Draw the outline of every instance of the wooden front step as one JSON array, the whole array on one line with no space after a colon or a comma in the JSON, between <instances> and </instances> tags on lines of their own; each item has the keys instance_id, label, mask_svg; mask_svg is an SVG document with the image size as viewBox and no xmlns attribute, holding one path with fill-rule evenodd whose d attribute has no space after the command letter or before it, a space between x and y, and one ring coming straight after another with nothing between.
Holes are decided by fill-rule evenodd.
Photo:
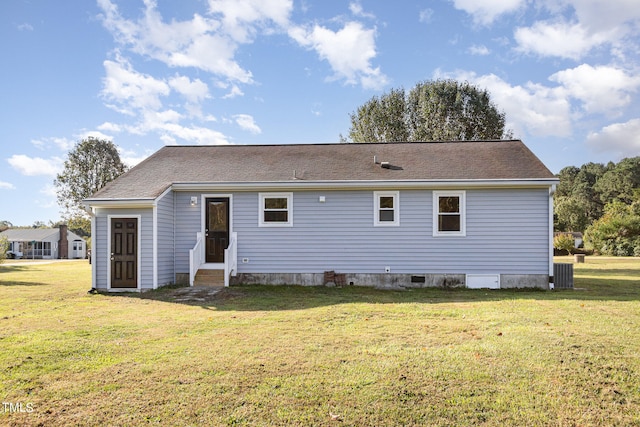
<instances>
[{"instance_id":1,"label":"wooden front step","mask_svg":"<svg viewBox=\"0 0 640 427\"><path fill-rule=\"evenodd\" d=\"M198 270L194 279L194 286L220 287L224 287L224 270L219 270L201 269Z\"/></svg>"}]
</instances>

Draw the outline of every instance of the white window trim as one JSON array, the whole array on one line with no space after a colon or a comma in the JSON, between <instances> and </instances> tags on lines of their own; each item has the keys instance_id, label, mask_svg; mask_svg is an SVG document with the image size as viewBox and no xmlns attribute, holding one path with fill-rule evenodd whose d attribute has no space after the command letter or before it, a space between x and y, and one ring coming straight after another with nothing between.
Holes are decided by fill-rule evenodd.
<instances>
[{"instance_id":1,"label":"white window trim","mask_svg":"<svg viewBox=\"0 0 640 427\"><path fill-rule=\"evenodd\" d=\"M466 237L466 191L433 191L433 237ZM459 197L460 201L460 231L438 231L439 203L439 197Z\"/></svg>"},{"instance_id":2,"label":"white window trim","mask_svg":"<svg viewBox=\"0 0 640 427\"><path fill-rule=\"evenodd\" d=\"M293 192L281 192L279 193L259 193L259 205L258 209L259 215L259 227L293 227ZM288 216L287 214L288 222L264 222L264 215L265 211L264 207L265 205L264 201L268 198L287 198L287 208Z\"/></svg>"},{"instance_id":3,"label":"white window trim","mask_svg":"<svg viewBox=\"0 0 640 427\"><path fill-rule=\"evenodd\" d=\"M399 191L374 191L374 210L373 214L374 226L378 227L379 226L383 227L386 226L400 226L400 214ZM380 197L393 197L393 201L394 221L379 221L380 201Z\"/></svg>"}]
</instances>

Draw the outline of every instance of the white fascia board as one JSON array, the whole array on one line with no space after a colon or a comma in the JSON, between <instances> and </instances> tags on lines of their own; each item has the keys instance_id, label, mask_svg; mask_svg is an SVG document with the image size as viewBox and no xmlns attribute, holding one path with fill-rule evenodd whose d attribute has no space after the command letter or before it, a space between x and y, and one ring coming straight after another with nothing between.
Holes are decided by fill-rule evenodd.
<instances>
[{"instance_id":1,"label":"white fascia board","mask_svg":"<svg viewBox=\"0 0 640 427\"><path fill-rule=\"evenodd\" d=\"M156 205L156 199L89 199L85 201L85 206L89 206L91 208L150 208Z\"/></svg>"},{"instance_id":2,"label":"white fascia board","mask_svg":"<svg viewBox=\"0 0 640 427\"><path fill-rule=\"evenodd\" d=\"M303 181L299 180L292 182L279 181L275 182L214 182L192 183L174 183L171 188L176 191L202 191L215 189L217 191L287 190L306 189L310 190L319 189L334 189L338 190L351 189L411 189L426 188L433 189L444 188L448 189L487 188L548 188L558 183L559 179L521 179L517 180L507 179L485 180L398 180L394 181L382 180L338 181Z\"/></svg>"}]
</instances>

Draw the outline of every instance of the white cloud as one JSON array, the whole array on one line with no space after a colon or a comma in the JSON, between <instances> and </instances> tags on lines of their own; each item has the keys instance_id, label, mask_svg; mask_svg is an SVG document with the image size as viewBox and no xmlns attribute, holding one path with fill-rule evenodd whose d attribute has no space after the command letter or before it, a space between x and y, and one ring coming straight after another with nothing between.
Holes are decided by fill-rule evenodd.
<instances>
[{"instance_id":1,"label":"white cloud","mask_svg":"<svg viewBox=\"0 0 640 427\"><path fill-rule=\"evenodd\" d=\"M536 21L531 27L518 28L514 35L519 45L517 49L522 52L536 54L542 56L552 56L577 60L583 57L596 48L605 46L611 49L612 54L623 57L626 51L637 52L637 38L640 33L640 10L636 0L612 0L608 1L590 0L554 0L542 3L542 7L548 11L554 18L550 20Z\"/></svg>"},{"instance_id":2,"label":"white cloud","mask_svg":"<svg viewBox=\"0 0 640 427\"><path fill-rule=\"evenodd\" d=\"M135 124L127 125L122 125L111 123L103 123L98 129L102 131L120 131L124 130L135 135L145 135L151 132L158 133L162 141L169 144L175 144L177 139L181 139L190 143L201 144L228 144L228 140L222 133L198 126L185 127L179 123L186 115L173 109L162 110L162 97L168 97L171 93L172 89L181 94L188 101L185 109L190 115L199 117L206 121L215 121L214 117L210 115L203 117L198 103L209 96L208 86L199 79L192 80L187 77L181 76L170 78L168 82L135 71L127 60L118 56L117 61L105 61L105 67L107 74L104 80L103 97L115 103L110 105L117 111L139 118ZM95 130L91 134L96 135Z\"/></svg>"},{"instance_id":3,"label":"white cloud","mask_svg":"<svg viewBox=\"0 0 640 427\"><path fill-rule=\"evenodd\" d=\"M90 131L84 131L81 133L76 135L79 140L83 140L85 139L92 138L110 141L113 141L113 136L104 133L100 131L97 131L94 130Z\"/></svg>"},{"instance_id":4,"label":"white cloud","mask_svg":"<svg viewBox=\"0 0 640 427\"><path fill-rule=\"evenodd\" d=\"M236 85L232 85L230 91L221 98L224 99L229 99L241 96L244 96L244 92Z\"/></svg>"},{"instance_id":5,"label":"white cloud","mask_svg":"<svg viewBox=\"0 0 640 427\"><path fill-rule=\"evenodd\" d=\"M75 146L75 141L62 137L51 137L47 138L41 139L31 141L32 144L42 150L46 149L52 145L64 151L68 151Z\"/></svg>"},{"instance_id":6,"label":"white cloud","mask_svg":"<svg viewBox=\"0 0 640 427\"><path fill-rule=\"evenodd\" d=\"M501 15L512 14L525 10L533 16L550 16L554 18L533 21L530 26L517 28L513 34L518 44L517 51L529 54L557 57L577 60L583 57L593 49L603 46L609 46L615 55L624 57L624 52L628 50L635 51L640 30L640 9L636 0L612 0L608 1L594 0L547 0L540 2L533 2L529 0L451 0L456 8L470 14L477 25L492 25Z\"/></svg>"},{"instance_id":7,"label":"white cloud","mask_svg":"<svg viewBox=\"0 0 640 427\"><path fill-rule=\"evenodd\" d=\"M252 73L240 66L235 57L239 45L252 43L257 35L287 30L294 0L209 0L207 15L195 13L190 20L165 20L159 11L156 0L145 0L142 17L126 19L111 0L97 0L102 12L101 18L104 26L110 31L122 50L128 50L144 57L160 61L170 67L190 68L213 74L217 88L227 91L222 100L244 95L240 85L253 83ZM180 122L187 117L195 118L203 122L216 122L215 116L202 112L202 102L211 96L209 86L199 79L179 74L169 77L153 76L136 71L132 63L116 50L115 59L104 61L105 73L102 95L108 108L138 119L136 123L127 125L105 122L98 128L103 131L126 131L140 136L154 131L164 143L174 144L178 140L199 144L229 144L227 137L219 132L192 124L187 127ZM255 133L261 132L252 117L239 115L236 120L243 128ZM170 98L174 94L180 94L185 101L182 106ZM171 108L163 108L163 102L172 101Z\"/></svg>"},{"instance_id":8,"label":"white cloud","mask_svg":"<svg viewBox=\"0 0 640 427\"><path fill-rule=\"evenodd\" d=\"M525 27L516 29L514 36L518 44L517 50L524 53L535 54L542 56L553 56L577 60L582 57L595 47L600 45L606 42L610 39L608 34L602 33L590 34L586 28L580 23L571 23L560 21L551 23L543 21L538 21L531 27Z\"/></svg>"},{"instance_id":9,"label":"white cloud","mask_svg":"<svg viewBox=\"0 0 640 427\"><path fill-rule=\"evenodd\" d=\"M636 118L623 123L616 123L605 127L599 132L593 132L588 135L587 142L591 147L600 152L615 152L621 157L637 156L640 151L640 118Z\"/></svg>"},{"instance_id":10,"label":"white cloud","mask_svg":"<svg viewBox=\"0 0 640 427\"><path fill-rule=\"evenodd\" d=\"M12 167L23 175L30 176L38 176L42 175L47 176L54 176L62 169L62 160L56 157L49 159L45 159L37 157L30 157L26 155L13 155L7 160Z\"/></svg>"},{"instance_id":11,"label":"white cloud","mask_svg":"<svg viewBox=\"0 0 640 427\"><path fill-rule=\"evenodd\" d=\"M60 150L67 151L71 150L76 144L76 141L67 138L61 137L52 137L51 139L53 142Z\"/></svg>"},{"instance_id":12,"label":"white cloud","mask_svg":"<svg viewBox=\"0 0 640 427\"><path fill-rule=\"evenodd\" d=\"M375 30L364 28L360 22L348 22L339 31L334 31L316 24L311 28L296 27L289 30L289 35L302 46L316 51L320 57L328 62L334 72L333 80L343 79L350 84L360 84L366 89L380 89L388 83L388 78L381 72L379 67L375 68L371 65L371 60L376 57Z\"/></svg>"},{"instance_id":13,"label":"white cloud","mask_svg":"<svg viewBox=\"0 0 640 427\"><path fill-rule=\"evenodd\" d=\"M132 109L157 109L161 108L162 104L160 97L169 95L170 89L166 83L149 75L145 75L134 70L129 62L122 58L118 58L116 62L108 60L104 61L106 76L103 80L103 87L102 94L107 100L116 102L116 104L121 105L123 110L130 111L133 115Z\"/></svg>"},{"instance_id":14,"label":"white cloud","mask_svg":"<svg viewBox=\"0 0 640 427\"><path fill-rule=\"evenodd\" d=\"M175 123L167 123L162 125L161 129L165 132L161 137L164 141L171 141L175 142L176 137L188 142L194 143L200 145L228 145L229 141L225 135L217 131L210 129L196 126L190 127L185 127Z\"/></svg>"},{"instance_id":15,"label":"white cloud","mask_svg":"<svg viewBox=\"0 0 640 427\"><path fill-rule=\"evenodd\" d=\"M481 1L475 0L452 0L456 9L462 10L472 15L475 23L485 25L493 23L496 18L504 14L514 12L526 4L526 0L485 0Z\"/></svg>"},{"instance_id":16,"label":"white cloud","mask_svg":"<svg viewBox=\"0 0 640 427\"><path fill-rule=\"evenodd\" d=\"M259 28L265 29L272 32L271 23L275 23L279 27L287 27L289 22L289 17L293 9L293 0L209 0L209 8L211 13L222 15L222 25L224 30L235 40L241 43L246 43L251 41Z\"/></svg>"},{"instance_id":17,"label":"white cloud","mask_svg":"<svg viewBox=\"0 0 640 427\"><path fill-rule=\"evenodd\" d=\"M434 14L434 10L429 8L425 9L424 9L419 12L419 22L424 23L430 23L432 20Z\"/></svg>"},{"instance_id":18,"label":"white cloud","mask_svg":"<svg viewBox=\"0 0 640 427\"><path fill-rule=\"evenodd\" d=\"M251 83L253 79L251 72L242 68L234 58L239 44L251 43L260 28L266 32L272 32L274 22L276 27L288 25L288 19L292 9L292 0L209 0L209 11L214 18L204 17L196 13L191 20L165 22L156 8L156 2L152 0L145 1L144 17L135 21L125 19L120 14L116 5L107 0L97 0L103 11L102 19L105 26L120 44L141 55L156 59L172 67L185 67L194 68L209 72L230 81L245 83Z\"/></svg>"},{"instance_id":19,"label":"white cloud","mask_svg":"<svg viewBox=\"0 0 640 427\"><path fill-rule=\"evenodd\" d=\"M189 127L181 125L180 122L182 115L174 110L167 110L163 111L147 111L142 114L141 121L137 124L126 127L127 131L133 134L144 135L150 132L156 132L165 144L176 144L178 139L184 140L188 143L203 145L224 145L229 144L227 137L222 133L203 127L193 125Z\"/></svg>"},{"instance_id":20,"label":"white cloud","mask_svg":"<svg viewBox=\"0 0 640 427\"><path fill-rule=\"evenodd\" d=\"M203 70L223 77L231 81L238 81L242 83L253 83L253 77L251 72L243 69L233 58L238 45L226 38L216 35L212 35L204 34L195 39L187 46L180 50L169 52L163 52L155 57L171 66L178 67L191 67Z\"/></svg>"},{"instance_id":21,"label":"white cloud","mask_svg":"<svg viewBox=\"0 0 640 427\"><path fill-rule=\"evenodd\" d=\"M485 56L490 54L490 51L486 46L482 45L473 45L467 50L473 55Z\"/></svg>"},{"instance_id":22,"label":"white cloud","mask_svg":"<svg viewBox=\"0 0 640 427\"><path fill-rule=\"evenodd\" d=\"M640 11L637 0L609 0L605 1L595 0L565 0L563 3L573 8L578 21L594 32L610 31L616 29L619 36L638 30L637 24L640 24Z\"/></svg>"},{"instance_id":23,"label":"white cloud","mask_svg":"<svg viewBox=\"0 0 640 427\"><path fill-rule=\"evenodd\" d=\"M238 114L233 116L236 122L241 128L254 134L260 134L262 131L259 126L255 123L254 119L251 115L243 114Z\"/></svg>"},{"instance_id":24,"label":"white cloud","mask_svg":"<svg viewBox=\"0 0 640 427\"><path fill-rule=\"evenodd\" d=\"M199 79L192 80L185 76L176 76L169 80L169 84L174 90L182 95L187 101L184 107L190 116L195 117L203 117L201 102L205 99L210 98L208 85Z\"/></svg>"},{"instance_id":25,"label":"white cloud","mask_svg":"<svg viewBox=\"0 0 640 427\"><path fill-rule=\"evenodd\" d=\"M349 5L349 9L351 13L355 16L361 17L363 18L374 19L376 18L374 14L365 12L360 2L358 1L354 1L356 2L351 2Z\"/></svg>"},{"instance_id":26,"label":"white cloud","mask_svg":"<svg viewBox=\"0 0 640 427\"><path fill-rule=\"evenodd\" d=\"M472 72L459 71L454 73L442 73L438 71L435 77L453 78L460 81L468 81L482 88L486 88L499 109L505 111L507 120L506 128L514 130L516 137L521 137L525 132L530 135L543 137L548 136L568 137L572 132L571 107L563 88L551 88L531 82L521 85L513 86L499 77L493 74L479 76Z\"/></svg>"},{"instance_id":27,"label":"white cloud","mask_svg":"<svg viewBox=\"0 0 640 427\"><path fill-rule=\"evenodd\" d=\"M617 111L631 103L631 93L636 92L640 86L640 77L628 74L624 71L610 66L592 66L588 64L583 64L578 67L557 72L551 76L550 80L560 83L567 90L569 95L583 102L584 108L587 113L608 113L613 116Z\"/></svg>"},{"instance_id":28,"label":"white cloud","mask_svg":"<svg viewBox=\"0 0 640 427\"><path fill-rule=\"evenodd\" d=\"M108 132L118 133L122 131L122 126L116 123L109 122L105 122L103 123L97 127L98 130Z\"/></svg>"},{"instance_id":29,"label":"white cloud","mask_svg":"<svg viewBox=\"0 0 640 427\"><path fill-rule=\"evenodd\" d=\"M210 97L209 93L209 89L206 83L203 82L199 79L192 80L188 77L184 76L177 76L170 79L169 82L170 87L182 95L191 103L199 103L203 100Z\"/></svg>"},{"instance_id":30,"label":"white cloud","mask_svg":"<svg viewBox=\"0 0 640 427\"><path fill-rule=\"evenodd\" d=\"M13 184L6 182L0 181L0 189L5 190L13 190L16 188Z\"/></svg>"},{"instance_id":31,"label":"white cloud","mask_svg":"<svg viewBox=\"0 0 640 427\"><path fill-rule=\"evenodd\" d=\"M130 150L125 150L120 148L118 149L120 157L123 163L130 167L132 167L144 160L152 154L153 154L153 150L145 150L144 154L139 154L134 151Z\"/></svg>"},{"instance_id":32,"label":"white cloud","mask_svg":"<svg viewBox=\"0 0 640 427\"><path fill-rule=\"evenodd\" d=\"M27 23L22 23L24 24L19 24L17 27L19 31L33 31L34 29L34 28L31 24Z\"/></svg>"}]
</instances>

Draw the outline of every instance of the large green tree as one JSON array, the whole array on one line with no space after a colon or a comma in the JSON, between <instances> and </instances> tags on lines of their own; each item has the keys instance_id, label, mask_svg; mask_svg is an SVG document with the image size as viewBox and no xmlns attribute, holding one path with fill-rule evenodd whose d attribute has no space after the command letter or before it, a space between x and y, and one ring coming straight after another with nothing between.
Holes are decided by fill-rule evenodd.
<instances>
[{"instance_id":1,"label":"large green tree","mask_svg":"<svg viewBox=\"0 0 640 427\"><path fill-rule=\"evenodd\" d=\"M83 215L82 200L89 197L127 170L126 166L121 160L117 148L111 141L90 137L79 142L69 153L64 163L64 168L54 181L57 192L58 203L64 210L65 218L72 218Z\"/></svg>"},{"instance_id":2,"label":"large green tree","mask_svg":"<svg viewBox=\"0 0 640 427\"><path fill-rule=\"evenodd\" d=\"M599 163L586 163L580 167L570 166L563 168L558 175L560 181L554 198L555 214L555 230L560 231L578 231L583 232L589 225L602 216L605 203L602 199L596 185L606 172L608 167Z\"/></svg>"},{"instance_id":3,"label":"large green tree","mask_svg":"<svg viewBox=\"0 0 640 427\"><path fill-rule=\"evenodd\" d=\"M394 89L380 96L375 96L350 114L351 124L347 140L354 142L442 141L467 140L489 140L511 138L511 132L505 130L505 113L499 110L486 89L481 89L467 82L460 82L453 80L421 81L407 93L402 89Z\"/></svg>"},{"instance_id":4,"label":"large green tree","mask_svg":"<svg viewBox=\"0 0 640 427\"><path fill-rule=\"evenodd\" d=\"M640 188L640 157L634 157L632 158L626 158L615 164L610 164L606 171L594 185L594 190L600 194L601 201L604 204L617 200L627 204L631 204L638 199L638 191Z\"/></svg>"}]
</instances>

